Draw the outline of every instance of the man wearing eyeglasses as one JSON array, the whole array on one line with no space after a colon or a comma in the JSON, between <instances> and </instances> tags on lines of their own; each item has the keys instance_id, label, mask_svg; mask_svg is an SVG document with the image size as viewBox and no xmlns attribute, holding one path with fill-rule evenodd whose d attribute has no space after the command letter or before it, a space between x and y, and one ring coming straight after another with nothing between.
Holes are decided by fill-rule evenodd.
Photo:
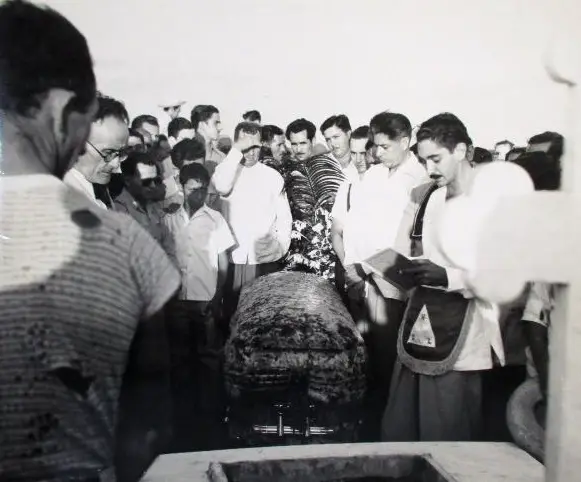
<instances>
[{"instance_id":1,"label":"man wearing eyeglasses","mask_svg":"<svg viewBox=\"0 0 581 482\"><path fill-rule=\"evenodd\" d=\"M115 209L119 212L127 213L145 229L164 247L168 237L161 221L161 211L156 207L156 203L164 199L166 191L160 167L152 157L151 153L133 152L123 161L121 168L124 187L120 194L114 199Z\"/></svg>"},{"instance_id":2,"label":"man wearing eyeglasses","mask_svg":"<svg viewBox=\"0 0 581 482\"><path fill-rule=\"evenodd\" d=\"M124 157L129 134L128 125L128 114L122 103L110 97L98 95L98 110L91 127L89 138L84 146L84 150L74 165L64 177L64 182L71 187L81 192L96 204L105 209L114 207L106 186L110 182L112 173L119 172L120 164ZM94 185L103 186L98 189L101 195L98 199Z\"/></svg>"}]
</instances>

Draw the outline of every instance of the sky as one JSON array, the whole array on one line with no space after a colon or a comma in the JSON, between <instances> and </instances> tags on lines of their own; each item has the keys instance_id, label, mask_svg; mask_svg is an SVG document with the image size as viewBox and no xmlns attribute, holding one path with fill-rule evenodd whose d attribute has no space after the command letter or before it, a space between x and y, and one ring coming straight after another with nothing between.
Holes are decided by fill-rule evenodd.
<instances>
[{"instance_id":1,"label":"sky","mask_svg":"<svg viewBox=\"0 0 581 482\"><path fill-rule=\"evenodd\" d=\"M167 121L158 104L172 99L188 101L181 113L187 118L194 104L213 104L220 109L225 134L231 135L244 110L259 109L265 122L284 127L297 117L305 117L319 126L329 115L346 113L354 127L367 123L374 114L384 110L404 113L415 125L442 111L453 112L463 120L476 144L488 148L505 138L522 145L531 135L547 130L563 131L566 88L550 81L542 60L554 27L550 20L551 0L302 0L47 0L36 3L46 3L68 17L87 37L94 61L100 91L124 101L132 117L147 112Z\"/></svg>"}]
</instances>

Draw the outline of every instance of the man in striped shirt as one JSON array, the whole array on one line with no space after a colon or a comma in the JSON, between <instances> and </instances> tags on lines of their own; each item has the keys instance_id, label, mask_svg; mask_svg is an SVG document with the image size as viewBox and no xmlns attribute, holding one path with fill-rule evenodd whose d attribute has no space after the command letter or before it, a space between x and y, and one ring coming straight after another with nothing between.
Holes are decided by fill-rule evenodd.
<instances>
[{"instance_id":1,"label":"man in striped shirt","mask_svg":"<svg viewBox=\"0 0 581 482\"><path fill-rule=\"evenodd\" d=\"M97 110L95 78L86 39L71 23L55 11L18 0L11 0L0 5L0 67L3 87L0 96L3 141L0 210L0 352L0 472L2 480L23 481L136 481L159 452L163 423L155 415L168 413L163 399L168 368L164 340L163 307L180 285L179 275L157 243L130 217L99 208L91 199L61 181L73 161L87 146L92 120ZM123 404L131 409L121 417Z\"/></svg>"}]
</instances>

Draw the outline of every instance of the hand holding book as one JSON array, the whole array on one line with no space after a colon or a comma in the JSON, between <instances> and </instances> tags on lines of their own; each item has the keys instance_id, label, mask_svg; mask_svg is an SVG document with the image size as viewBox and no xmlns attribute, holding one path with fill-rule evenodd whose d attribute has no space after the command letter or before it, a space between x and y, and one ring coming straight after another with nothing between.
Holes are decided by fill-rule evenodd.
<instances>
[{"instance_id":1,"label":"hand holding book","mask_svg":"<svg viewBox=\"0 0 581 482\"><path fill-rule=\"evenodd\" d=\"M401 291L406 292L417 286L423 286L446 287L448 283L447 277L445 269L426 259L410 259L404 256L392 249L386 249L368 258L361 263L363 270L368 274L377 276L391 284Z\"/></svg>"}]
</instances>

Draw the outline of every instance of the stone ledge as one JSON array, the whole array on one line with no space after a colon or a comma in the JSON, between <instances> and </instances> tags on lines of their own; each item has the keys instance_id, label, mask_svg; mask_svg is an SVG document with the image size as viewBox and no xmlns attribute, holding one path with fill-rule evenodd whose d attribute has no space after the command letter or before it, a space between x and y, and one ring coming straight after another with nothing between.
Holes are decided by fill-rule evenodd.
<instances>
[{"instance_id":1,"label":"stone ledge","mask_svg":"<svg viewBox=\"0 0 581 482\"><path fill-rule=\"evenodd\" d=\"M209 480L206 474L210 462L227 462L326 457L358 455L387 455L391 454L412 455L421 455L430 454L439 465L459 482L544 482L544 466L513 444L499 443L393 443L341 444L288 446L163 455L157 458L143 478L141 482L204 482Z\"/></svg>"}]
</instances>

